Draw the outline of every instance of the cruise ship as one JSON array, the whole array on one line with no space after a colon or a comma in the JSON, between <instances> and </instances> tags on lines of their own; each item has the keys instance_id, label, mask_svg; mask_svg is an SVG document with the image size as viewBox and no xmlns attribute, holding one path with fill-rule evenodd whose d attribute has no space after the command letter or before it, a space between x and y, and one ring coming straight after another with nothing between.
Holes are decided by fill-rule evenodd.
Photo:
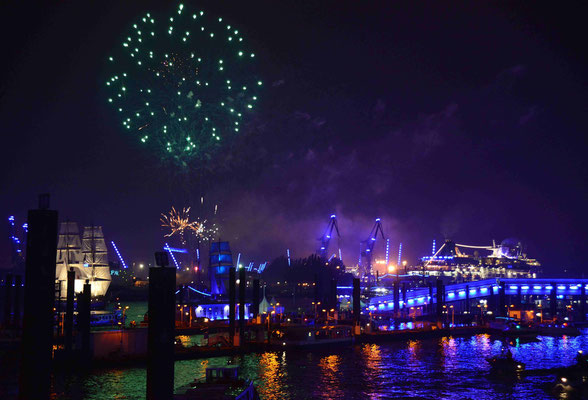
<instances>
[{"instance_id":1,"label":"cruise ship","mask_svg":"<svg viewBox=\"0 0 588 400\"><path fill-rule=\"evenodd\" d=\"M494 243L488 246L477 246L458 244L451 240L447 240L433 255L422 258L420 267L413 268L408 274L415 275L422 275L446 277L456 282L480 280L490 278L536 278L541 272L541 264L536 260L528 257L524 252L521 242L513 239L506 239L498 245Z\"/></svg>"}]
</instances>

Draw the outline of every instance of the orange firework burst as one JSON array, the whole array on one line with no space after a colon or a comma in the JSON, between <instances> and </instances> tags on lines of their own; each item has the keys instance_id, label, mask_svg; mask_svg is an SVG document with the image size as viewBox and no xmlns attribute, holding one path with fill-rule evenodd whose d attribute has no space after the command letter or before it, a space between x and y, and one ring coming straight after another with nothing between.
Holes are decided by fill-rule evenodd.
<instances>
[{"instance_id":1,"label":"orange firework burst","mask_svg":"<svg viewBox=\"0 0 588 400\"><path fill-rule=\"evenodd\" d=\"M184 233L189 232L200 234L202 227L198 221L190 221L189 216L190 207L184 207L181 212L176 211L173 206L168 214L161 214L160 220L161 226L170 230L171 231L163 236L170 237L178 233L184 242Z\"/></svg>"}]
</instances>

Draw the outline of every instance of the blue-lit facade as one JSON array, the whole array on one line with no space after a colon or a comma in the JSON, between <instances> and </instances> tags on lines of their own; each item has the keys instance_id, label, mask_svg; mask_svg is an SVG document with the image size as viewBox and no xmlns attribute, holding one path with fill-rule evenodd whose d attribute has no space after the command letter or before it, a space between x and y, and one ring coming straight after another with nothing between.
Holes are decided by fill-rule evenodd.
<instances>
[{"instance_id":1,"label":"blue-lit facade","mask_svg":"<svg viewBox=\"0 0 588 400\"><path fill-rule=\"evenodd\" d=\"M571 299L576 297L584 296L588 287L588 279L488 279L478 281L450 284L444 287L443 302L448 304L466 300L486 300L493 295L499 296L501 284L504 288L504 296L536 296L540 298L550 297L555 295L557 300ZM404 309L412 307L421 307L437 303L437 287L431 288L421 288L407 291L399 300L399 308ZM394 312L394 294L371 297L368 307L368 311L379 313Z\"/></svg>"}]
</instances>

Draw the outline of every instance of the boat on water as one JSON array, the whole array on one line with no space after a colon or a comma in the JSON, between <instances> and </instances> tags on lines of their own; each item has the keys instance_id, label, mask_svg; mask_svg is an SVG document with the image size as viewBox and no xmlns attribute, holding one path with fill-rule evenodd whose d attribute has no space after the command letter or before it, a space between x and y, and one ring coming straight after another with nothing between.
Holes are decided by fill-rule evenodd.
<instances>
[{"instance_id":1,"label":"boat on water","mask_svg":"<svg viewBox=\"0 0 588 400\"><path fill-rule=\"evenodd\" d=\"M282 346L302 347L320 345L335 345L352 343L353 339L352 330L352 326L338 325L325 325L321 326L303 325L291 325L287 324L279 327L272 332L272 343L277 346Z\"/></svg>"},{"instance_id":2,"label":"boat on water","mask_svg":"<svg viewBox=\"0 0 588 400\"><path fill-rule=\"evenodd\" d=\"M489 363L491 368L490 372L500 376L504 376L517 377L521 373L525 371L526 365L523 363L514 359L510 350L511 349L505 349L501 355L485 359Z\"/></svg>"},{"instance_id":3,"label":"boat on water","mask_svg":"<svg viewBox=\"0 0 588 400\"><path fill-rule=\"evenodd\" d=\"M584 352L580 350L577 354L575 359L576 363L564 371L557 375L551 390L553 394L560 398L579 398L584 399L588 397L588 356L584 354Z\"/></svg>"},{"instance_id":4,"label":"boat on water","mask_svg":"<svg viewBox=\"0 0 588 400\"><path fill-rule=\"evenodd\" d=\"M185 392L174 396L174 400L208 399L213 400L261 400L254 385L251 381L239 378L239 366L229 366L227 367L206 368L206 379L203 383L196 380L190 384L189 388L185 389Z\"/></svg>"},{"instance_id":5,"label":"boat on water","mask_svg":"<svg viewBox=\"0 0 588 400\"><path fill-rule=\"evenodd\" d=\"M489 323L490 328L498 331L502 334L509 337L533 337L539 335L539 329L531 323L524 323L514 318L506 317L497 317Z\"/></svg>"}]
</instances>

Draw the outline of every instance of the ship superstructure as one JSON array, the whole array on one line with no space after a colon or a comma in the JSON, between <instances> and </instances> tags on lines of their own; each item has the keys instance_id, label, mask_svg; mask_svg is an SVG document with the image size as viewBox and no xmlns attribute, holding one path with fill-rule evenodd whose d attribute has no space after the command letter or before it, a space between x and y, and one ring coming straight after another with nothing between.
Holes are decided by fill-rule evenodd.
<instances>
[{"instance_id":1,"label":"ship superstructure","mask_svg":"<svg viewBox=\"0 0 588 400\"><path fill-rule=\"evenodd\" d=\"M494 243L489 246L477 246L458 244L451 240L447 240L433 255L422 258L422 267L420 271L415 269L410 273L417 275L424 273L430 276L450 277L457 282L491 278L536 278L540 271L540 263L536 260L527 257L520 242L508 238L498 245Z\"/></svg>"}]
</instances>

